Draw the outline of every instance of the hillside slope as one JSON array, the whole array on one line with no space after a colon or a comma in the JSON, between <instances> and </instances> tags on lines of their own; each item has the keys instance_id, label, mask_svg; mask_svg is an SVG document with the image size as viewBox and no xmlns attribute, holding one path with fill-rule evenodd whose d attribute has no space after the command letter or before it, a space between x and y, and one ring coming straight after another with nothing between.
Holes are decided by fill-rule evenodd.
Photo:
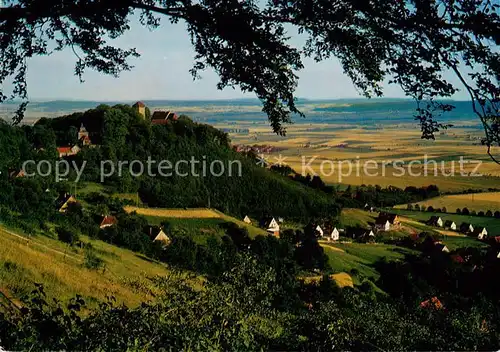
<instances>
[{"instance_id":1,"label":"hillside slope","mask_svg":"<svg viewBox=\"0 0 500 352\"><path fill-rule=\"evenodd\" d=\"M249 215L257 218L269 214L308 221L313 217L335 217L340 209L333 196L312 188L258 165L256 155L235 152L226 133L207 125L195 123L185 115L164 125L152 125L150 121L144 120L132 107L125 105L108 106L102 105L94 109L54 119L42 119L34 126L38 130L43 130L45 138L40 142L36 140L36 148L43 148L47 145L68 145L82 124L87 129L94 145L90 147L85 146L77 155L67 158L79 165L87 163L81 181L103 182L119 193L139 193L142 202L151 207L174 208L195 208L210 207L238 217ZM120 161L130 163L134 161L143 165L143 172L138 172L141 167L131 168L126 164L122 164L121 173L115 165L115 173L100 178L105 174L101 168L102 160L117 165ZM145 165L151 159L151 165ZM166 172L165 165L170 165Z\"/></svg>"},{"instance_id":2,"label":"hillside slope","mask_svg":"<svg viewBox=\"0 0 500 352\"><path fill-rule=\"evenodd\" d=\"M80 294L91 306L99 302L106 301L108 296L114 296L118 302L134 306L154 299L155 289L150 280L157 276L165 276L170 272L164 264L160 264L145 258L131 251L113 246L101 241L82 238L84 243L91 243L98 257L104 261L104 266L96 270L87 269L84 264L85 258L83 250L79 248L70 248L60 241L44 236L32 236L28 237L21 233L10 230L2 226L0 230L0 290L12 297L21 298L34 289L34 283L42 283L49 298L55 298L66 300Z\"/></svg>"}]
</instances>

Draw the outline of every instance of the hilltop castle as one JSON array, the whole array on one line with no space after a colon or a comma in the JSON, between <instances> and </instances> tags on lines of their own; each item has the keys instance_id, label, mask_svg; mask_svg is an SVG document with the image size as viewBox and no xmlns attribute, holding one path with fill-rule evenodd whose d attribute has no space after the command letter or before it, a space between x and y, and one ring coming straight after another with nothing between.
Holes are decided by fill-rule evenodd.
<instances>
[{"instance_id":1,"label":"hilltop castle","mask_svg":"<svg viewBox=\"0 0 500 352\"><path fill-rule=\"evenodd\" d=\"M171 111L158 110L153 113L151 119L151 123L155 125L162 125L166 124L171 121L175 121L178 119L178 115ZM146 117L146 105L142 101L138 101L132 106L142 117L144 120Z\"/></svg>"}]
</instances>

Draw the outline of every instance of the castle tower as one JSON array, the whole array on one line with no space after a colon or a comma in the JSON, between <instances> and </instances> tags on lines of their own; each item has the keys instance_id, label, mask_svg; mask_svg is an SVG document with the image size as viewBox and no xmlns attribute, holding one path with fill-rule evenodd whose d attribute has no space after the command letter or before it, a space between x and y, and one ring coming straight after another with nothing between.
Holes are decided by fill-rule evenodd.
<instances>
[{"instance_id":1,"label":"castle tower","mask_svg":"<svg viewBox=\"0 0 500 352\"><path fill-rule=\"evenodd\" d=\"M139 101L132 106L140 115L141 115L144 120L146 116L146 106L143 102Z\"/></svg>"}]
</instances>

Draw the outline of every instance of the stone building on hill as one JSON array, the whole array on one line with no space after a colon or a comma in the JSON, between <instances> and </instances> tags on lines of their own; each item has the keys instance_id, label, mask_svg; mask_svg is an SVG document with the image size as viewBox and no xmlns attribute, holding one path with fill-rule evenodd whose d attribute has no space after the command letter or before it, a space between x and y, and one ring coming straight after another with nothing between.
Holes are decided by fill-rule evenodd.
<instances>
[{"instance_id":1,"label":"stone building on hill","mask_svg":"<svg viewBox=\"0 0 500 352\"><path fill-rule=\"evenodd\" d=\"M132 106L142 117L144 120L146 117L146 106L142 101L138 101Z\"/></svg>"},{"instance_id":2,"label":"stone building on hill","mask_svg":"<svg viewBox=\"0 0 500 352\"><path fill-rule=\"evenodd\" d=\"M155 111L152 116L151 121L152 125L164 125L172 121L174 121L178 120L178 115L173 112L169 111Z\"/></svg>"}]
</instances>

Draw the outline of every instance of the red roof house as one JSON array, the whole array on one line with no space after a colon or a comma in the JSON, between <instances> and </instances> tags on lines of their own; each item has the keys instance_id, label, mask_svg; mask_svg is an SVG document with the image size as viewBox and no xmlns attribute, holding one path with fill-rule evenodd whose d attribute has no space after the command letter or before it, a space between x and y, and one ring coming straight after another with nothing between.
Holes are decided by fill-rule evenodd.
<instances>
[{"instance_id":1,"label":"red roof house","mask_svg":"<svg viewBox=\"0 0 500 352\"><path fill-rule=\"evenodd\" d=\"M111 215L107 215L105 216L104 216L100 224L100 227L101 229L115 225L118 223L117 218Z\"/></svg>"},{"instance_id":2,"label":"red roof house","mask_svg":"<svg viewBox=\"0 0 500 352\"><path fill-rule=\"evenodd\" d=\"M151 119L152 124L157 125L164 125L170 122L170 121L174 121L178 120L178 115L173 112L169 111L155 111L152 116Z\"/></svg>"},{"instance_id":3,"label":"red roof house","mask_svg":"<svg viewBox=\"0 0 500 352\"><path fill-rule=\"evenodd\" d=\"M440 300L436 297L432 297L431 299L421 302L420 305L421 308L431 309L435 309L440 310L444 308L444 307Z\"/></svg>"}]
</instances>

